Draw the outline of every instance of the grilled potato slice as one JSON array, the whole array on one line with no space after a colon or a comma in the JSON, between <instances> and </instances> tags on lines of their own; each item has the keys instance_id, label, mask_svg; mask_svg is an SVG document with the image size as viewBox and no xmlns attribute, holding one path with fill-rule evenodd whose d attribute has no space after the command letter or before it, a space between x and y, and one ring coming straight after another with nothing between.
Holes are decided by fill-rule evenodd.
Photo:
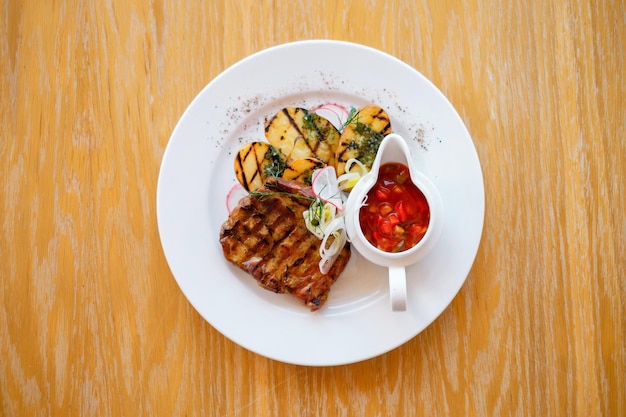
<instances>
[{"instance_id":1,"label":"grilled potato slice","mask_svg":"<svg viewBox=\"0 0 626 417\"><path fill-rule=\"evenodd\" d=\"M290 161L303 158L316 158L327 164L335 165L335 155L340 136L339 131L333 126L331 122L315 113L299 107L288 107L280 110L271 118L265 121L265 135L271 145L278 149L286 161Z\"/></svg>"},{"instance_id":2,"label":"grilled potato slice","mask_svg":"<svg viewBox=\"0 0 626 417\"><path fill-rule=\"evenodd\" d=\"M325 163L318 158L299 158L288 163L282 175L283 178L301 182L307 185L311 185L311 178L314 171L324 167Z\"/></svg>"},{"instance_id":3,"label":"grilled potato slice","mask_svg":"<svg viewBox=\"0 0 626 417\"><path fill-rule=\"evenodd\" d=\"M338 146L336 150L336 159L335 168L338 176L345 173L345 164L350 158L355 158L362 162L368 169L371 168L380 144L383 138L392 132L390 119L385 110L375 105L369 105L364 107L352 114L342 132Z\"/></svg>"},{"instance_id":4,"label":"grilled potato slice","mask_svg":"<svg viewBox=\"0 0 626 417\"><path fill-rule=\"evenodd\" d=\"M285 163L276 150L271 145L264 142L252 142L241 147L235 157L234 164L235 175L242 186L249 191L253 191L262 186L268 176L281 176L285 167Z\"/></svg>"}]
</instances>

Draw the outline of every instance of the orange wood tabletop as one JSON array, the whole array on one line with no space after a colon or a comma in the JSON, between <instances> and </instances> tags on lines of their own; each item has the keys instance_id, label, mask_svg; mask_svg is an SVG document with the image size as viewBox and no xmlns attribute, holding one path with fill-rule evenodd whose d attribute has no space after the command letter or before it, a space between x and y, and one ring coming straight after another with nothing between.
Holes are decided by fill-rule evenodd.
<instances>
[{"instance_id":1,"label":"orange wood tabletop","mask_svg":"<svg viewBox=\"0 0 626 417\"><path fill-rule=\"evenodd\" d=\"M262 0L57 2L4 0L0 13L0 406L1 416L441 416L622 416L626 414L626 26L625 1L447 1L433 0L292 2ZM481 164L485 187L485 223L477 257L465 283L450 305L429 327L398 348L369 360L332 367L309 367L282 363L253 353L225 338L196 312L178 286L164 257L156 221L156 192L159 169L170 135L185 109L202 88L230 65L260 50L286 42L307 39L337 39L368 45L401 59L427 77L448 97L471 133Z\"/></svg>"}]
</instances>

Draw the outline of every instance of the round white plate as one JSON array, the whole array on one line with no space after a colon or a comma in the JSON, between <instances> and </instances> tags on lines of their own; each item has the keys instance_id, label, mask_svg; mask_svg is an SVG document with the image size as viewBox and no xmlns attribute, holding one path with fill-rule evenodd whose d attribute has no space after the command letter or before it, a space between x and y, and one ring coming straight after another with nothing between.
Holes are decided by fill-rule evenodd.
<instances>
[{"instance_id":1,"label":"round white plate","mask_svg":"<svg viewBox=\"0 0 626 417\"><path fill-rule=\"evenodd\" d=\"M471 138L461 119L442 93L417 71L394 57L364 46L338 41L303 41L278 46L257 53L233 65L208 84L191 103L174 129L163 158L157 189L157 214L159 231L165 256L178 285L195 309L217 330L236 343L263 356L289 363L316 366L346 364L371 358L396 348L417 335L442 313L462 286L473 263L481 237L484 214L484 189L480 164ZM408 139L415 162L439 189L444 207L444 226L437 243L427 256L407 270L408 308L405 312L391 312L386 270L370 263L353 250L351 260L332 288L326 306L313 314L293 296L269 292L259 287L253 278L225 260L218 240L221 224L228 218L227 195L236 183L233 167L233 156L244 143L265 140L263 122L284 106L316 107L326 103L339 104L347 109L373 103L387 109L395 132ZM324 115L334 123L340 123L331 110Z\"/></svg>"}]
</instances>

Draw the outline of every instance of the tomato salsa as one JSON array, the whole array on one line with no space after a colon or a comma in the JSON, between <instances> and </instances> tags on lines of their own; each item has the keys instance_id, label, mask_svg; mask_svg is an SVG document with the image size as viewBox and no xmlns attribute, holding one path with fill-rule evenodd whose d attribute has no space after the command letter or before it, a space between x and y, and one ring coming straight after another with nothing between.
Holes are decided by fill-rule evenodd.
<instances>
[{"instance_id":1,"label":"tomato salsa","mask_svg":"<svg viewBox=\"0 0 626 417\"><path fill-rule=\"evenodd\" d=\"M428 228L430 217L430 210L424 194L419 190L411 180L408 167L400 163L393 162L381 165L377 182L369 191L365 205L360 209L359 218L362 231L369 242L377 248L386 252L401 252L409 249L416 245L424 236Z\"/></svg>"}]
</instances>

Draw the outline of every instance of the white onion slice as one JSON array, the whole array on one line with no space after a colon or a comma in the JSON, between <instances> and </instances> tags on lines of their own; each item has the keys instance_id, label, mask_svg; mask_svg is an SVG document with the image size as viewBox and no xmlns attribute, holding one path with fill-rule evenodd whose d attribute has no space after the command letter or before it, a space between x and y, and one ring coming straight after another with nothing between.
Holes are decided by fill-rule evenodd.
<instances>
[{"instance_id":1,"label":"white onion slice","mask_svg":"<svg viewBox=\"0 0 626 417\"><path fill-rule=\"evenodd\" d=\"M345 223L343 217L337 217L327 227L320 246L320 253L321 259L319 263L320 271L324 274L328 273L334 263L345 245L347 240L347 234L345 228ZM333 238L332 242L328 246L328 239L332 236Z\"/></svg>"},{"instance_id":2,"label":"white onion slice","mask_svg":"<svg viewBox=\"0 0 626 417\"><path fill-rule=\"evenodd\" d=\"M339 189L343 191L350 190L354 187L359 180L360 180L361 176L360 174L355 172L356 173L346 173L339 176L337 180L338 182Z\"/></svg>"},{"instance_id":3,"label":"white onion slice","mask_svg":"<svg viewBox=\"0 0 626 417\"><path fill-rule=\"evenodd\" d=\"M369 172L368 168L359 160L355 158L350 158L347 162L346 160L345 171L348 172L353 172L353 166L357 165L356 166L356 171L354 171L358 173L362 176Z\"/></svg>"},{"instance_id":4,"label":"white onion slice","mask_svg":"<svg viewBox=\"0 0 626 417\"><path fill-rule=\"evenodd\" d=\"M355 158L351 158L346 162L345 169L345 173L337 178L338 185L340 190L344 191L348 191L352 189L361 178L363 176L369 172L368 168L360 161Z\"/></svg>"},{"instance_id":5,"label":"white onion slice","mask_svg":"<svg viewBox=\"0 0 626 417\"><path fill-rule=\"evenodd\" d=\"M317 237L322 240L327 227L337 216L337 208L331 204L319 200L315 200L311 205L309 209L304 211L303 215L307 229Z\"/></svg>"}]
</instances>

